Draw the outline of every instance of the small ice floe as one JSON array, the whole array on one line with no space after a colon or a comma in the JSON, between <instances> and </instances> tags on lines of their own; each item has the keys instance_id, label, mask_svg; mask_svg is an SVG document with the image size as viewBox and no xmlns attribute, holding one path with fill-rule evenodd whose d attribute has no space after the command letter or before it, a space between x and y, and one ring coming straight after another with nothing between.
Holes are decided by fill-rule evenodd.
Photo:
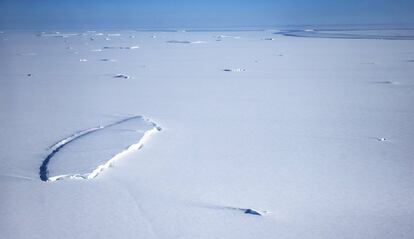
<instances>
[{"instance_id":1,"label":"small ice floe","mask_svg":"<svg viewBox=\"0 0 414 239\"><path fill-rule=\"evenodd\" d=\"M90 37L89 39L90 41L94 41L96 39L94 37Z\"/></svg>"},{"instance_id":2,"label":"small ice floe","mask_svg":"<svg viewBox=\"0 0 414 239\"><path fill-rule=\"evenodd\" d=\"M101 52L103 50L101 49L93 49L89 51L96 52Z\"/></svg>"},{"instance_id":3,"label":"small ice floe","mask_svg":"<svg viewBox=\"0 0 414 239\"><path fill-rule=\"evenodd\" d=\"M114 59L104 58L102 59L100 59L100 61L109 62L115 62L118 60Z\"/></svg>"},{"instance_id":4,"label":"small ice floe","mask_svg":"<svg viewBox=\"0 0 414 239\"><path fill-rule=\"evenodd\" d=\"M118 75L114 75L114 78L128 79L132 78L130 76L123 74L116 74Z\"/></svg>"},{"instance_id":5,"label":"small ice floe","mask_svg":"<svg viewBox=\"0 0 414 239\"><path fill-rule=\"evenodd\" d=\"M380 84L398 84L398 82L390 81L377 81L373 83Z\"/></svg>"},{"instance_id":6,"label":"small ice floe","mask_svg":"<svg viewBox=\"0 0 414 239\"><path fill-rule=\"evenodd\" d=\"M387 141L387 139L383 137L380 137L376 138L376 140L381 142L386 141Z\"/></svg>"},{"instance_id":7,"label":"small ice floe","mask_svg":"<svg viewBox=\"0 0 414 239\"><path fill-rule=\"evenodd\" d=\"M98 36L103 36L105 34L101 33L98 33L94 35Z\"/></svg>"},{"instance_id":8,"label":"small ice floe","mask_svg":"<svg viewBox=\"0 0 414 239\"><path fill-rule=\"evenodd\" d=\"M27 53L21 53L18 55L23 56L35 56L38 54L33 52L29 52Z\"/></svg>"},{"instance_id":9,"label":"small ice floe","mask_svg":"<svg viewBox=\"0 0 414 239\"><path fill-rule=\"evenodd\" d=\"M83 58L78 61L82 62L86 62L87 60L88 59L83 59Z\"/></svg>"},{"instance_id":10,"label":"small ice floe","mask_svg":"<svg viewBox=\"0 0 414 239\"><path fill-rule=\"evenodd\" d=\"M165 41L168 43L183 44L195 44L206 43L203 41L185 41L175 40L171 40L169 41Z\"/></svg>"},{"instance_id":11,"label":"small ice floe","mask_svg":"<svg viewBox=\"0 0 414 239\"><path fill-rule=\"evenodd\" d=\"M154 39L158 37L154 35L152 35L152 36L150 37Z\"/></svg>"},{"instance_id":12,"label":"small ice floe","mask_svg":"<svg viewBox=\"0 0 414 239\"><path fill-rule=\"evenodd\" d=\"M264 38L264 40L271 41L277 40L274 38Z\"/></svg>"},{"instance_id":13,"label":"small ice floe","mask_svg":"<svg viewBox=\"0 0 414 239\"><path fill-rule=\"evenodd\" d=\"M316 30L312 29L306 29L303 31L308 32L314 32Z\"/></svg>"},{"instance_id":14,"label":"small ice floe","mask_svg":"<svg viewBox=\"0 0 414 239\"><path fill-rule=\"evenodd\" d=\"M108 38L105 38L106 41L110 41L111 39L107 37Z\"/></svg>"},{"instance_id":15,"label":"small ice floe","mask_svg":"<svg viewBox=\"0 0 414 239\"><path fill-rule=\"evenodd\" d=\"M122 47L124 46L118 47L110 46L106 46L102 48L105 49L137 49L140 47L138 46L132 46Z\"/></svg>"},{"instance_id":16,"label":"small ice floe","mask_svg":"<svg viewBox=\"0 0 414 239\"><path fill-rule=\"evenodd\" d=\"M67 38L73 36L80 36L83 34L79 33L67 33L55 32L51 33L41 32L42 33L38 33L37 36L44 37L50 37L63 38Z\"/></svg>"},{"instance_id":17,"label":"small ice floe","mask_svg":"<svg viewBox=\"0 0 414 239\"><path fill-rule=\"evenodd\" d=\"M240 38L239 36L235 36L223 35L219 35L215 37L218 39L229 38L237 39L241 39Z\"/></svg>"},{"instance_id":18,"label":"small ice floe","mask_svg":"<svg viewBox=\"0 0 414 239\"><path fill-rule=\"evenodd\" d=\"M246 70L247 69L239 68L231 69L225 68L227 69L223 69L222 71L229 72L245 72Z\"/></svg>"},{"instance_id":19,"label":"small ice floe","mask_svg":"<svg viewBox=\"0 0 414 239\"><path fill-rule=\"evenodd\" d=\"M165 42L170 43L186 44L191 44L191 41L184 41L174 40L170 40Z\"/></svg>"}]
</instances>

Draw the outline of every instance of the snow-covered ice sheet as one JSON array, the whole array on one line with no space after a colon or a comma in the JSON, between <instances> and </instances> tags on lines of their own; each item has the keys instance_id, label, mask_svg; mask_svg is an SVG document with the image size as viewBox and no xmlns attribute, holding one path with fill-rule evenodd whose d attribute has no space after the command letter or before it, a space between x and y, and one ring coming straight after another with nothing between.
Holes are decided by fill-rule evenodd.
<instances>
[{"instance_id":1,"label":"snow-covered ice sheet","mask_svg":"<svg viewBox=\"0 0 414 239\"><path fill-rule=\"evenodd\" d=\"M301 238L414 238L414 182L413 178L414 132L414 40L345 39L290 37L270 31L97 31L66 31L41 33L26 31L6 31L0 35L0 189L0 238ZM64 180L45 182L39 178L39 169L54 144L80 131L107 125L140 114L163 129L145 140L144 148L124 154L99 176L89 180ZM140 121L135 125L121 125L93 133L67 144L49 161L50 176L78 173L78 163L99 165L130 145L138 142L145 131L153 127ZM101 157L93 153L100 142L115 150ZM203 44L171 44L170 41L196 43Z\"/></svg>"}]
</instances>

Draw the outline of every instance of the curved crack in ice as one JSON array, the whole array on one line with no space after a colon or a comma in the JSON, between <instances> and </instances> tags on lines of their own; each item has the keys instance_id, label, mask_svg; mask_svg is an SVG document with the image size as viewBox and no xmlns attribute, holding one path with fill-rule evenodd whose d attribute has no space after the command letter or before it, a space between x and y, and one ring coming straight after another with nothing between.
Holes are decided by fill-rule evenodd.
<instances>
[{"instance_id":1,"label":"curved crack in ice","mask_svg":"<svg viewBox=\"0 0 414 239\"><path fill-rule=\"evenodd\" d=\"M137 150L141 148L146 140L156 131L161 131L161 128L157 124L153 122L148 119L145 119L141 116L132 116L104 126L100 126L80 131L66 138L61 140L53 145L49 148L50 152L44 159L39 169L39 176L42 181L55 181L67 178L72 179L90 179L94 178L107 168L109 168L112 162L124 156L129 152ZM121 124L134 119L139 119L139 118L143 119L152 126L149 130L145 131L144 135L140 138L138 142L127 147L127 148L111 157L110 159L103 164L97 166L92 172L84 174L73 174L61 175L49 177L49 172L48 167L49 163L54 156L63 148L67 145L85 136L107 128Z\"/></svg>"}]
</instances>

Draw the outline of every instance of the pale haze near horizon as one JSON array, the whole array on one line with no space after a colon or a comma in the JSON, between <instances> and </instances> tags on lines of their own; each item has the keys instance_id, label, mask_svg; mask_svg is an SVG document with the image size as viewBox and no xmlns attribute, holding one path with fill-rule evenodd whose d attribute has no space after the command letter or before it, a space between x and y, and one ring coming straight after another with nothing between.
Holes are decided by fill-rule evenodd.
<instances>
[{"instance_id":1,"label":"pale haze near horizon","mask_svg":"<svg viewBox=\"0 0 414 239\"><path fill-rule=\"evenodd\" d=\"M371 0L329 1L325 0L307 1L303 0L295 1L282 0L278 1L265 0L253 1L236 1L232 0L224 1L213 0L209 1L191 1L187 0L171 1L136 1L128 0L116 1L112 0L102 1L93 0L89 1L54 1L48 0L38 1L16 0L1 0L0 5L0 28L6 29L57 28L134 28L205 27L241 27L287 25L320 24L324 25L337 24L377 24L414 25L414 1L406 0L383 0L377 1Z\"/></svg>"}]
</instances>

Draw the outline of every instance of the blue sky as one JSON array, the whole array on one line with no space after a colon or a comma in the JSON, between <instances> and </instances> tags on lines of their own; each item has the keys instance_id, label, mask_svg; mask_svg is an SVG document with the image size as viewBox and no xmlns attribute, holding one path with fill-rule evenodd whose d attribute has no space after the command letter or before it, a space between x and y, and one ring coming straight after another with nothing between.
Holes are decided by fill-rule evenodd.
<instances>
[{"instance_id":1,"label":"blue sky","mask_svg":"<svg viewBox=\"0 0 414 239\"><path fill-rule=\"evenodd\" d=\"M96 27L137 28L158 27L162 28L175 27L231 27L310 24L366 24L389 23L394 24L405 23L414 24L414 0L349 0L345 1L325 0L238 0L212 0L208 1L192 0L157 0L153 1L129 0L0 0L0 28L52 28L79 27L90 28Z\"/></svg>"}]
</instances>

